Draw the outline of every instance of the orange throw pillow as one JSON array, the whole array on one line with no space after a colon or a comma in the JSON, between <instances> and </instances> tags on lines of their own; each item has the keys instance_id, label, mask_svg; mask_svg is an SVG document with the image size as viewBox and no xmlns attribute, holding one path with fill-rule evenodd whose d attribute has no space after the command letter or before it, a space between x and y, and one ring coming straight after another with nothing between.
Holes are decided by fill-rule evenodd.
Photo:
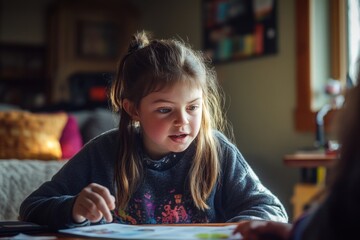
<instances>
[{"instance_id":1,"label":"orange throw pillow","mask_svg":"<svg viewBox=\"0 0 360 240\"><path fill-rule=\"evenodd\" d=\"M49 160L60 159L62 155L61 147L59 140L68 118L67 113L54 113L50 114L38 113L37 114L24 111L9 111L5 112L0 112L0 159L30 159Z\"/></svg>"}]
</instances>

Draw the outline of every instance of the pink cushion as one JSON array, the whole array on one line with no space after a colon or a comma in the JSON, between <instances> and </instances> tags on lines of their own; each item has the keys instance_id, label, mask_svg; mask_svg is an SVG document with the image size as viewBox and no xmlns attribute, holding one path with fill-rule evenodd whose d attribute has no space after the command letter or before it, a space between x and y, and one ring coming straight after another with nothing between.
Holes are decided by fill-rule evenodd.
<instances>
[{"instance_id":1,"label":"pink cushion","mask_svg":"<svg viewBox=\"0 0 360 240\"><path fill-rule=\"evenodd\" d=\"M62 135L60 139L60 143L62 151L62 159L68 159L75 155L82 147L83 146L83 142L79 128L75 117L69 114L68 119L68 120L63 130Z\"/></svg>"}]
</instances>

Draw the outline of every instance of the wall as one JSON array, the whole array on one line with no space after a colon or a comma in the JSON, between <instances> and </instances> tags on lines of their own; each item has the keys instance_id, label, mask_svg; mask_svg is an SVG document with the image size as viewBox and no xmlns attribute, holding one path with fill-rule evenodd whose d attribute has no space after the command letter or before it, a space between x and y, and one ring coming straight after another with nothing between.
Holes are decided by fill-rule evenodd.
<instances>
[{"instance_id":1,"label":"wall","mask_svg":"<svg viewBox=\"0 0 360 240\"><path fill-rule=\"evenodd\" d=\"M36 0L32 1L12 0L0 0L0 42L13 42L20 43L41 44L45 43L45 14L47 5L55 0Z\"/></svg>"},{"instance_id":2,"label":"wall","mask_svg":"<svg viewBox=\"0 0 360 240\"><path fill-rule=\"evenodd\" d=\"M279 50L277 54L260 58L223 64L215 66L218 76L227 95L228 108L228 116L234 127L235 135L238 147L265 185L277 195L284 204L290 216L292 211L290 201L293 185L299 178L299 170L285 167L282 162L283 155L294 152L298 148L312 145L314 140L313 134L298 134L294 129L295 89L295 21L294 0L278 0L278 10ZM139 30L144 29L153 31L156 37L162 37L166 38L177 36L189 41L195 48L200 49L202 44L201 17L201 0L185 0L181 1L157 0L148 1L132 0L140 8L142 15ZM43 41L43 24L38 21L27 21L32 18L22 13L28 8L19 7L20 14L11 13L6 20L2 15L1 23L0 40L9 39L20 41ZM30 12L36 17L45 4L45 0L33 0L32 4L39 7ZM20 31L7 27L10 18L14 21L14 15L21 24L16 24ZM29 29L36 31L31 35L25 32ZM0 0L4 2L16 2L21 0Z\"/></svg>"}]
</instances>

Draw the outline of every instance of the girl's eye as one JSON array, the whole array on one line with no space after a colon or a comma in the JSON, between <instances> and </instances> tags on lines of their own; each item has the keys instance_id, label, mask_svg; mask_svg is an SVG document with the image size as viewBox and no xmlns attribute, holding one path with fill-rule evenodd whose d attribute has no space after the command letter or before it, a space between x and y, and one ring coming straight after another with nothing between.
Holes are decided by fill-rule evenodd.
<instances>
[{"instance_id":1,"label":"girl's eye","mask_svg":"<svg viewBox=\"0 0 360 240\"><path fill-rule=\"evenodd\" d=\"M159 113L169 113L171 110L172 109L166 108L161 108L157 110Z\"/></svg>"},{"instance_id":2,"label":"girl's eye","mask_svg":"<svg viewBox=\"0 0 360 240\"><path fill-rule=\"evenodd\" d=\"M193 111L197 110L199 107L198 105L191 105L193 106L189 106L188 109L188 110Z\"/></svg>"}]
</instances>

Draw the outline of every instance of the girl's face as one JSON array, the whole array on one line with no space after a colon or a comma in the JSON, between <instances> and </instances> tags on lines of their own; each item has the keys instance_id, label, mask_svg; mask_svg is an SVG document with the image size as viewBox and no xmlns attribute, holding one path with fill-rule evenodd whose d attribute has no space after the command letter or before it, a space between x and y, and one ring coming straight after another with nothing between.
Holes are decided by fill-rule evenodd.
<instances>
[{"instance_id":1,"label":"girl's face","mask_svg":"<svg viewBox=\"0 0 360 240\"><path fill-rule=\"evenodd\" d=\"M201 88L195 88L183 83L177 83L173 86L167 87L159 91L153 92L146 96L141 101L140 106L137 112L135 119L139 121L143 131L144 145L148 155L153 159L159 159L167 154L171 152L181 152L187 149L191 143L198 135L201 123L202 113L202 92Z\"/></svg>"}]
</instances>

